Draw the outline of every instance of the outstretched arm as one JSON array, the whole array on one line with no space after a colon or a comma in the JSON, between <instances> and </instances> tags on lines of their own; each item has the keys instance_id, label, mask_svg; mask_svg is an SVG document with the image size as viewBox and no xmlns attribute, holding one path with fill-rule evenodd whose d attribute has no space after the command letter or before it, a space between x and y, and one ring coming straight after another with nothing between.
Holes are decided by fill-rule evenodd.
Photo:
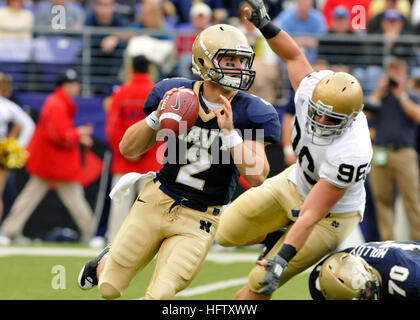
<instances>
[{"instance_id":1,"label":"outstretched arm","mask_svg":"<svg viewBox=\"0 0 420 320\"><path fill-rule=\"evenodd\" d=\"M302 79L308 74L314 70L297 44L288 33L283 30L281 30L275 25L271 21L262 0L247 0L252 9L244 8L247 17L261 32L266 39L271 48L286 64L290 81L294 90L296 91Z\"/></svg>"}]
</instances>

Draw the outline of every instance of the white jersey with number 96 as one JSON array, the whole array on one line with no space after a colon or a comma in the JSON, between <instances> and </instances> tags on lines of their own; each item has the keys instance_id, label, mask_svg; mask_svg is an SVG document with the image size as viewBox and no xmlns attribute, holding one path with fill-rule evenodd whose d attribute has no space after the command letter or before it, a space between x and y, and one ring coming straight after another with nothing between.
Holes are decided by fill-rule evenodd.
<instances>
[{"instance_id":1,"label":"white jersey with number 96","mask_svg":"<svg viewBox=\"0 0 420 320\"><path fill-rule=\"evenodd\" d=\"M365 194L364 183L366 176L370 169L370 164L372 156L372 147L367 120L364 114L360 112L351 126L340 136L336 138L328 145L317 145L312 142L313 136L306 133L306 125L309 100L317 83L323 78L331 74L330 70L314 71L302 80L295 94L295 106L296 110L295 123L293 130L293 146L297 156L297 165L287 178L295 183L305 199L316 182L321 178L325 179L339 188L347 188L346 192L330 212L335 213L345 213L359 211L362 219L365 205Z\"/></svg>"}]
</instances>

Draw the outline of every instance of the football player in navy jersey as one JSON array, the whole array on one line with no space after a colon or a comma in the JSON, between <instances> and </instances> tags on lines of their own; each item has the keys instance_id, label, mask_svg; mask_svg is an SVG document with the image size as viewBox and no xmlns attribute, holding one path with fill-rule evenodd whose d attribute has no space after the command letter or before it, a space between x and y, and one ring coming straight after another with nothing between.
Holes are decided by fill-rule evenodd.
<instances>
[{"instance_id":1,"label":"football player in navy jersey","mask_svg":"<svg viewBox=\"0 0 420 320\"><path fill-rule=\"evenodd\" d=\"M391 241L383 242L370 242L332 254L318 263L311 273L309 280L309 287L311 295L314 300L398 300L404 299L413 300L420 300L420 241L409 241L405 242Z\"/></svg>"},{"instance_id":2,"label":"football player in navy jersey","mask_svg":"<svg viewBox=\"0 0 420 320\"><path fill-rule=\"evenodd\" d=\"M235 27L225 24L208 27L198 35L193 45L193 71L202 77L203 81L197 81L181 78L166 79L157 83L149 94L142 110L149 116L128 128L120 142L120 151L126 158L136 158L155 144L157 139L161 139L158 133L162 102L167 96L176 92L182 87L194 90L199 98L200 106L198 119L188 132L179 136L166 136L164 167L155 174L143 175L140 179L145 179L138 197L111 245L84 266L79 274L78 283L82 289L89 289L97 285L102 296L107 299L118 298L128 286L138 271L142 270L156 255L156 266L151 280L144 295L144 299L174 299L176 293L188 286L199 270L213 242L223 206L230 202L240 175L252 186L259 186L268 175L269 167L264 148L265 144L278 142L280 136L280 123L274 107L260 98L243 92L250 88L256 75L252 68L254 54L244 34Z\"/></svg>"}]
</instances>

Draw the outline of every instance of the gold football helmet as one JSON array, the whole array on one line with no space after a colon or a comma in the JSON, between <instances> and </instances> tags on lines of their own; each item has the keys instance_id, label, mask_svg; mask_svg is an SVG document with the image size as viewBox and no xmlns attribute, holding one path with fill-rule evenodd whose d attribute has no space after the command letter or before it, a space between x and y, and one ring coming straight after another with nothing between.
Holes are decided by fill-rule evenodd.
<instances>
[{"instance_id":1,"label":"gold football helmet","mask_svg":"<svg viewBox=\"0 0 420 320\"><path fill-rule=\"evenodd\" d=\"M307 133L313 137L312 141L316 144L329 144L337 137L343 134L349 127L355 119L358 114L363 108L363 90L358 80L353 76L344 72L335 72L319 81L314 90L311 99L309 99L309 105L306 126ZM315 120L315 116L321 116L326 115L333 124L324 124ZM322 139L314 139L315 136Z\"/></svg>"},{"instance_id":2,"label":"gold football helmet","mask_svg":"<svg viewBox=\"0 0 420 320\"><path fill-rule=\"evenodd\" d=\"M322 265L319 275L319 283L320 291L327 300L380 300L381 278L378 272L368 264L363 258L343 252L339 252L329 257Z\"/></svg>"},{"instance_id":3,"label":"gold football helmet","mask_svg":"<svg viewBox=\"0 0 420 320\"><path fill-rule=\"evenodd\" d=\"M209 27L202 31L196 38L193 44L192 53L192 70L194 74L198 75L204 80L211 80L229 89L242 90L246 91L250 88L255 78L256 72L251 70L255 55L245 35L238 28L225 24L217 24ZM238 56L241 58L242 68L238 68L220 67L220 61L225 56Z\"/></svg>"}]
</instances>

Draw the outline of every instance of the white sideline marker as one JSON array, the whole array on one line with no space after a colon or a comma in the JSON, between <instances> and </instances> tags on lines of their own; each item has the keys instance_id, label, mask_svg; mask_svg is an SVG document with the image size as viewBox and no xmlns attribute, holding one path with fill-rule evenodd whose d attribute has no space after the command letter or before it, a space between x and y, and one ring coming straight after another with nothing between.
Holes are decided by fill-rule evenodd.
<instances>
[{"instance_id":1,"label":"white sideline marker","mask_svg":"<svg viewBox=\"0 0 420 320\"><path fill-rule=\"evenodd\" d=\"M55 248L43 247L0 247L0 257L15 256L58 256L81 257L95 257L104 249L80 248L61 248L53 247ZM206 261L222 264L228 264L238 262L255 262L259 253L246 253L224 252L209 252L206 258Z\"/></svg>"},{"instance_id":2,"label":"white sideline marker","mask_svg":"<svg viewBox=\"0 0 420 320\"><path fill-rule=\"evenodd\" d=\"M186 289L178 293L176 296L181 297L186 297L198 295L203 294L214 291L244 284L247 283L248 279L247 277L242 277L244 278L239 278L226 280L217 282L210 284L200 286L188 289Z\"/></svg>"},{"instance_id":3,"label":"white sideline marker","mask_svg":"<svg viewBox=\"0 0 420 320\"><path fill-rule=\"evenodd\" d=\"M176 297L189 297L203 294L231 287L242 285L248 282L248 278L246 277L243 278L230 279L217 282L211 284L203 285L188 289L186 289L176 294ZM143 298L144 297L139 297L141 298L135 300L142 300Z\"/></svg>"}]
</instances>

